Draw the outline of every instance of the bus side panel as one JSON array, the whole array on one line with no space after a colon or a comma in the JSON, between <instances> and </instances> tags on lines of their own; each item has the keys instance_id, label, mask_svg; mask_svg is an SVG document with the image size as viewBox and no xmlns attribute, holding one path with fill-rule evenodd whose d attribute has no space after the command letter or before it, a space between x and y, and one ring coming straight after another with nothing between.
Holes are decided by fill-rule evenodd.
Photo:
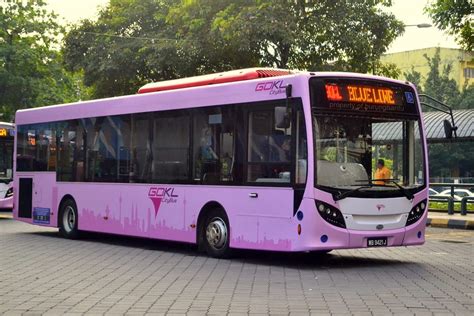
<instances>
[{"instance_id":1,"label":"bus side panel","mask_svg":"<svg viewBox=\"0 0 474 316\"><path fill-rule=\"evenodd\" d=\"M75 200L78 210L79 217L78 224L80 230L143 237L148 237L188 242L193 242L196 234L186 222L185 206L185 191L183 187L156 185L96 183L92 184L84 183L62 183L60 187L60 196L71 195Z\"/></svg>"},{"instance_id":2,"label":"bus side panel","mask_svg":"<svg viewBox=\"0 0 474 316\"><path fill-rule=\"evenodd\" d=\"M58 191L56 183L56 176L54 172L47 172L27 173L19 172L15 175L16 183L18 183L14 189L16 193L14 194L15 204L15 210L13 214L15 219L29 223L44 226L57 227L57 217L58 195ZM32 182L31 192L27 193L31 195L31 210L26 210L26 213L19 209L25 203L20 203L19 199L23 196L24 197L20 189L21 179L27 180L31 178ZM25 214L29 214L26 218Z\"/></svg>"},{"instance_id":3,"label":"bus side panel","mask_svg":"<svg viewBox=\"0 0 474 316\"><path fill-rule=\"evenodd\" d=\"M75 199L78 209L80 230L171 240L194 243L196 239L197 220L201 209L209 202L213 201L221 204L228 216L230 224L231 247L238 248L276 250L283 251L292 249L292 241L297 231L294 221L292 204L293 192L291 188L263 188L207 186L173 185L111 184L59 183L59 199L68 194ZM258 192L258 198L251 198L249 194Z\"/></svg>"},{"instance_id":4,"label":"bus side panel","mask_svg":"<svg viewBox=\"0 0 474 316\"><path fill-rule=\"evenodd\" d=\"M287 251L292 249L292 242L297 229L293 219L293 191L291 188L245 187L213 188L201 189L203 194L199 194L202 201L214 200L219 202L225 210L229 218L230 232L230 246L233 248L256 249L266 250Z\"/></svg>"}]
</instances>

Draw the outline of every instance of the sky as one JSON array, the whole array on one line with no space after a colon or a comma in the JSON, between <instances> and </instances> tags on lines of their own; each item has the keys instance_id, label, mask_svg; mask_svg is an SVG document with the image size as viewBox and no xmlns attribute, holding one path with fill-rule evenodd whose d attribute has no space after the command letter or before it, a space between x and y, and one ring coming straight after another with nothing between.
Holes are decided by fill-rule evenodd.
<instances>
[{"instance_id":1,"label":"sky","mask_svg":"<svg viewBox=\"0 0 474 316\"><path fill-rule=\"evenodd\" d=\"M416 49L438 46L452 48L459 48L452 37L432 26L431 28L406 27L405 33L394 41L389 48L388 53L392 53ZM71 23L76 23L83 19L93 19L97 18L98 8L106 5L109 0L82 0L78 1L66 0L46 0L50 9L56 12L64 24ZM433 24L428 16L424 14L423 9L430 1L422 0L393 0L393 5L388 10L395 14L397 18L407 25L414 24L426 23Z\"/></svg>"}]
</instances>

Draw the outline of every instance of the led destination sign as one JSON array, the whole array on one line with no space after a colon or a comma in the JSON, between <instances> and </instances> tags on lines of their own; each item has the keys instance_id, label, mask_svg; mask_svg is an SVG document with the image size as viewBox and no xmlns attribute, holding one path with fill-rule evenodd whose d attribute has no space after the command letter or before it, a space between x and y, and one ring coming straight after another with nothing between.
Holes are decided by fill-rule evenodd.
<instances>
[{"instance_id":1,"label":"led destination sign","mask_svg":"<svg viewBox=\"0 0 474 316\"><path fill-rule=\"evenodd\" d=\"M328 101L339 102L359 103L385 105L402 105L402 99L397 97L396 91L390 88L384 87L355 85L335 84L325 84L326 96Z\"/></svg>"},{"instance_id":2,"label":"led destination sign","mask_svg":"<svg viewBox=\"0 0 474 316\"><path fill-rule=\"evenodd\" d=\"M412 87L403 84L380 80L352 78L312 78L310 81L311 97L312 107L318 111L323 111L327 113L350 113L360 115L374 115L378 116L405 115L418 115L418 107L416 103L416 94Z\"/></svg>"},{"instance_id":3,"label":"led destination sign","mask_svg":"<svg viewBox=\"0 0 474 316\"><path fill-rule=\"evenodd\" d=\"M0 128L0 137L7 137L9 136L8 129L4 128Z\"/></svg>"}]
</instances>

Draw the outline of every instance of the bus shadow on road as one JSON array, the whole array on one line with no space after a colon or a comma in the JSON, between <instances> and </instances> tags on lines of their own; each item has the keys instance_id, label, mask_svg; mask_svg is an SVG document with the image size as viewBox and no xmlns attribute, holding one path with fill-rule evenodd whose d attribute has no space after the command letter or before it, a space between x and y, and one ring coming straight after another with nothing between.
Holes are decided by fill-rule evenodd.
<instances>
[{"instance_id":1,"label":"bus shadow on road","mask_svg":"<svg viewBox=\"0 0 474 316\"><path fill-rule=\"evenodd\" d=\"M337 269L368 268L368 269L400 265L416 264L416 262L405 261L389 258L383 258L380 252L376 252L364 249L358 249L356 255L350 250L340 250L329 253L313 252L281 252L234 249L231 259L214 259L209 257L209 260L229 260L236 262L279 267L283 267L303 269ZM90 242L116 246L174 253L185 256L204 257L208 257L205 253L198 251L198 247L194 244L182 243L171 241L99 233L87 232L82 232L79 241L72 240L71 242ZM34 232L33 234L45 237L63 239L58 233L53 231L46 232Z\"/></svg>"}]
</instances>

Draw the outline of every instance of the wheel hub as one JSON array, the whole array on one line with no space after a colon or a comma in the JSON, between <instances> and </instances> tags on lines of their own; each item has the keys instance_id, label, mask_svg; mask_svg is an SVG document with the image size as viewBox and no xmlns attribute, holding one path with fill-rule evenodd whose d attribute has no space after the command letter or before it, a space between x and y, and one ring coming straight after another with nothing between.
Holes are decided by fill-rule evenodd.
<instances>
[{"instance_id":1,"label":"wheel hub","mask_svg":"<svg viewBox=\"0 0 474 316\"><path fill-rule=\"evenodd\" d=\"M206 230L206 237L209 245L215 249L220 249L226 244L227 240L227 236L228 234L226 225L224 221L220 218L214 218L208 223Z\"/></svg>"},{"instance_id":2,"label":"wheel hub","mask_svg":"<svg viewBox=\"0 0 474 316\"><path fill-rule=\"evenodd\" d=\"M65 208L63 218L64 227L67 232L71 232L74 229L75 225L76 216L75 215L75 211L73 207L69 206Z\"/></svg>"}]
</instances>

